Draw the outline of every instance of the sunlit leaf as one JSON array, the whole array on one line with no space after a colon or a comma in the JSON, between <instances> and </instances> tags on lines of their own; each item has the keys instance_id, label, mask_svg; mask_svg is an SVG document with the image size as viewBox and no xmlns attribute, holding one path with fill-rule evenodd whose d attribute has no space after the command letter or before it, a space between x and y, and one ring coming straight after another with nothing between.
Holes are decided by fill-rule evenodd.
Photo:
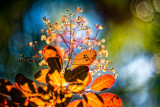
<instances>
[{"instance_id":1,"label":"sunlit leaf","mask_svg":"<svg viewBox=\"0 0 160 107\"><path fill-rule=\"evenodd\" d=\"M77 93L82 91L83 89L84 91L84 85L81 83L73 83L69 85L68 84L68 89L72 92L77 92Z\"/></svg>"},{"instance_id":2,"label":"sunlit leaf","mask_svg":"<svg viewBox=\"0 0 160 107\"><path fill-rule=\"evenodd\" d=\"M98 94L92 93L87 93L83 95L84 99L89 106L94 107L103 107L103 100Z\"/></svg>"},{"instance_id":3,"label":"sunlit leaf","mask_svg":"<svg viewBox=\"0 0 160 107\"><path fill-rule=\"evenodd\" d=\"M61 59L61 54L58 49L52 46L48 45L44 47L42 51L42 53L45 59L46 60L51 57L57 57Z\"/></svg>"},{"instance_id":4,"label":"sunlit leaf","mask_svg":"<svg viewBox=\"0 0 160 107\"><path fill-rule=\"evenodd\" d=\"M80 66L76 68L71 71L69 70L65 71L64 78L65 78L67 82L75 82L78 80L76 79L84 80L86 77L89 70L90 69L86 66Z\"/></svg>"},{"instance_id":5,"label":"sunlit leaf","mask_svg":"<svg viewBox=\"0 0 160 107\"><path fill-rule=\"evenodd\" d=\"M122 101L117 95L110 93L105 93L98 95L103 99L104 103L105 106L103 107L122 107Z\"/></svg>"},{"instance_id":6,"label":"sunlit leaf","mask_svg":"<svg viewBox=\"0 0 160 107\"><path fill-rule=\"evenodd\" d=\"M77 106L81 104L82 104L82 106L81 107L84 107L83 106L82 101L80 100L76 100L74 101L73 101L66 106L69 107L80 107L80 106Z\"/></svg>"},{"instance_id":7,"label":"sunlit leaf","mask_svg":"<svg viewBox=\"0 0 160 107\"><path fill-rule=\"evenodd\" d=\"M40 94L40 98L45 101L47 101L51 99L52 97L48 94L50 93L46 93L48 92L46 91L41 87L38 88L38 93Z\"/></svg>"},{"instance_id":8,"label":"sunlit leaf","mask_svg":"<svg viewBox=\"0 0 160 107\"><path fill-rule=\"evenodd\" d=\"M39 98L35 97L34 98L30 98L29 102L29 106L34 107L45 107L45 105L47 105L44 101Z\"/></svg>"},{"instance_id":9,"label":"sunlit leaf","mask_svg":"<svg viewBox=\"0 0 160 107\"><path fill-rule=\"evenodd\" d=\"M78 54L74 59L72 64L72 68L75 68L79 66L88 66L89 65L95 60L96 56L96 52L93 50L88 50L84 51Z\"/></svg>"},{"instance_id":10,"label":"sunlit leaf","mask_svg":"<svg viewBox=\"0 0 160 107\"><path fill-rule=\"evenodd\" d=\"M59 93L56 98L57 98L56 106L54 107L66 107L70 101L72 97L73 93L69 93L67 94L63 93Z\"/></svg>"},{"instance_id":11,"label":"sunlit leaf","mask_svg":"<svg viewBox=\"0 0 160 107\"><path fill-rule=\"evenodd\" d=\"M47 77L47 75L50 70L51 69L43 69L39 71L34 75L34 76L37 81L39 82L46 83L47 79L46 81Z\"/></svg>"},{"instance_id":12,"label":"sunlit leaf","mask_svg":"<svg viewBox=\"0 0 160 107\"><path fill-rule=\"evenodd\" d=\"M90 84L92 80L92 76L91 76L90 72L88 72L86 77L83 81L83 82L84 87L86 87Z\"/></svg>"},{"instance_id":13,"label":"sunlit leaf","mask_svg":"<svg viewBox=\"0 0 160 107\"><path fill-rule=\"evenodd\" d=\"M115 80L113 76L108 74L104 74L106 75L103 75L97 78L96 79L93 83L91 87L91 89L95 91L99 91L110 88L113 84L114 84Z\"/></svg>"},{"instance_id":14,"label":"sunlit leaf","mask_svg":"<svg viewBox=\"0 0 160 107\"><path fill-rule=\"evenodd\" d=\"M60 86L62 85L63 86L67 83L65 79L63 78L63 74L62 76L56 69L54 72L50 72L49 71L48 76L51 81L50 82L51 85L55 85Z\"/></svg>"},{"instance_id":15,"label":"sunlit leaf","mask_svg":"<svg viewBox=\"0 0 160 107\"><path fill-rule=\"evenodd\" d=\"M34 82L31 80L27 78L23 75L19 73L20 74L17 74L15 78L16 86L21 90L28 93L36 93L37 91L35 82Z\"/></svg>"},{"instance_id":16,"label":"sunlit leaf","mask_svg":"<svg viewBox=\"0 0 160 107\"><path fill-rule=\"evenodd\" d=\"M51 57L47 59L48 64L51 69L53 70L57 69L59 73L62 69L62 61L57 57Z\"/></svg>"}]
</instances>

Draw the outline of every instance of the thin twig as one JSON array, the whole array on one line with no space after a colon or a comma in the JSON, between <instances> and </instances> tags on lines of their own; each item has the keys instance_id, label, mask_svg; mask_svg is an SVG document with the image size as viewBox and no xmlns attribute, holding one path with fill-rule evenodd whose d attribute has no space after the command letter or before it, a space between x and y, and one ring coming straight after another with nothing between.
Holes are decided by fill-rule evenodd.
<instances>
[{"instance_id":1,"label":"thin twig","mask_svg":"<svg viewBox=\"0 0 160 107\"><path fill-rule=\"evenodd\" d=\"M99 30L98 29L95 36L95 40L98 34Z\"/></svg>"},{"instance_id":2,"label":"thin twig","mask_svg":"<svg viewBox=\"0 0 160 107\"><path fill-rule=\"evenodd\" d=\"M66 71L69 65L70 60L72 56L73 51L74 49L72 47L71 53L69 57L69 59L66 67L65 70Z\"/></svg>"}]
</instances>

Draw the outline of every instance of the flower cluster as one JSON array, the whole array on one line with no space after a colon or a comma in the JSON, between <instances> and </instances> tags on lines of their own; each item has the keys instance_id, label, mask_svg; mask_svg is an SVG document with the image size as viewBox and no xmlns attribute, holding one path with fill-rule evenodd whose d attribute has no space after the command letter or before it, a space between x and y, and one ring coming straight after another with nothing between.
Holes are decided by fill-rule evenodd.
<instances>
[{"instance_id":1,"label":"flower cluster","mask_svg":"<svg viewBox=\"0 0 160 107\"><path fill-rule=\"evenodd\" d=\"M111 87L114 83L117 75L114 69L109 69L108 66L112 62L107 60L108 53L103 43L105 43L105 39L99 40L97 38L98 32L103 29L103 26L96 24L95 27L97 31L94 37L89 26L87 26L88 22L86 18L82 16L78 16L78 13L83 12L83 11L79 6L76 11L71 14L67 8L67 14L62 16L60 22L56 22L53 24L45 17L41 20L46 24L47 28L41 30L43 34L40 39L48 44L42 50L38 50L40 55L36 52L35 46L38 42L31 42L27 45L33 47L35 52L34 56L30 57L26 57L22 54L22 58L20 58L20 62L26 60L34 63L36 61L36 58L43 58L39 63L40 66L46 66L46 69L42 69L37 72L34 76L37 81L45 84L46 85L37 87L35 82L27 78L23 75L19 73L15 79L15 85L8 81L3 79L0 80L0 95L3 99L0 103L1 106L12 106L16 105L23 106L29 106L33 107L37 106L52 107L97 107L121 107L122 103L121 99L117 96L113 94L109 93L104 93L99 95L95 93ZM106 74L102 75L95 79L92 84L93 75L97 73L103 72L109 71L107 72L111 74ZM71 99L74 94L78 94L83 100L77 100L70 102ZM11 100L8 98L10 96ZM92 90L93 92L89 91Z\"/></svg>"}]
</instances>

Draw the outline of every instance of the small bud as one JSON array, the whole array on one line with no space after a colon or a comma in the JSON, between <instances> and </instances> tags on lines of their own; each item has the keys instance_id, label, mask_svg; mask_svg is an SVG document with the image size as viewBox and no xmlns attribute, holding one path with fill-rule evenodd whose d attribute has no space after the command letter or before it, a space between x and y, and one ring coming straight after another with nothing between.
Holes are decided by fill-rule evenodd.
<instances>
[{"instance_id":1,"label":"small bud","mask_svg":"<svg viewBox=\"0 0 160 107\"><path fill-rule=\"evenodd\" d=\"M102 30L103 28L102 24L101 26L100 24L98 27L98 30Z\"/></svg>"},{"instance_id":2,"label":"small bud","mask_svg":"<svg viewBox=\"0 0 160 107\"><path fill-rule=\"evenodd\" d=\"M83 10L79 7L77 7L77 12L83 12Z\"/></svg>"},{"instance_id":3,"label":"small bud","mask_svg":"<svg viewBox=\"0 0 160 107\"><path fill-rule=\"evenodd\" d=\"M32 42L31 42L26 45L28 46L33 46Z\"/></svg>"},{"instance_id":4,"label":"small bud","mask_svg":"<svg viewBox=\"0 0 160 107\"><path fill-rule=\"evenodd\" d=\"M44 35L42 35L41 38L41 40L46 40L46 36Z\"/></svg>"},{"instance_id":5,"label":"small bud","mask_svg":"<svg viewBox=\"0 0 160 107\"><path fill-rule=\"evenodd\" d=\"M105 39L104 38L100 41L103 43L105 43Z\"/></svg>"},{"instance_id":6,"label":"small bud","mask_svg":"<svg viewBox=\"0 0 160 107\"><path fill-rule=\"evenodd\" d=\"M115 77L113 78L117 78L118 74L111 74Z\"/></svg>"},{"instance_id":7,"label":"small bud","mask_svg":"<svg viewBox=\"0 0 160 107\"><path fill-rule=\"evenodd\" d=\"M37 41L34 41L34 44L37 44Z\"/></svg>"}]
</instances>

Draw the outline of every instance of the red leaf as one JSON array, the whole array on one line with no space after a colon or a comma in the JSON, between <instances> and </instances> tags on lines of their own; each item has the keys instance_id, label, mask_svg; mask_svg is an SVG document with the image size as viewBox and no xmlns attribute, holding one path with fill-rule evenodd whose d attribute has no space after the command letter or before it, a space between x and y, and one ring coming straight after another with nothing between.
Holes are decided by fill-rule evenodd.
<instances>
[{"instance_id":1,"label":"red leaf","mask_svg":"<svg viewBox=\"0 0 160 107\"><path fill-rule=\"evenodd\" d=\"M93 50L88 50L84 51L78 54L74 59L72 64L72 68L75 68L79 66L88 66L89 65L95 60L96 56L96 52Z\"/></svg>"},{"instance_id":2,"label":"red leaf","mask_svg":"<svg viewBox=\"0 0 160 107\"><path fill-rule=\"evenodd\" d=\"M103 99L105 107L122 107L122 101L117 95L110 93L105 93L98 95Z\"/></svg>"},{"instance_id":3,"label":"red leaf","mask_svg":"<svg viewBox=\"0 0 160 107\"><path fill-rule=\"evenodd\" d=\"M113 76L108 74L104 74L106 75L103 75L97 78L93 83L91 87L91 89L95 91L99 91L110 88L113 84L114 84L115 80Z\"/></svg>"}]
</instances>

